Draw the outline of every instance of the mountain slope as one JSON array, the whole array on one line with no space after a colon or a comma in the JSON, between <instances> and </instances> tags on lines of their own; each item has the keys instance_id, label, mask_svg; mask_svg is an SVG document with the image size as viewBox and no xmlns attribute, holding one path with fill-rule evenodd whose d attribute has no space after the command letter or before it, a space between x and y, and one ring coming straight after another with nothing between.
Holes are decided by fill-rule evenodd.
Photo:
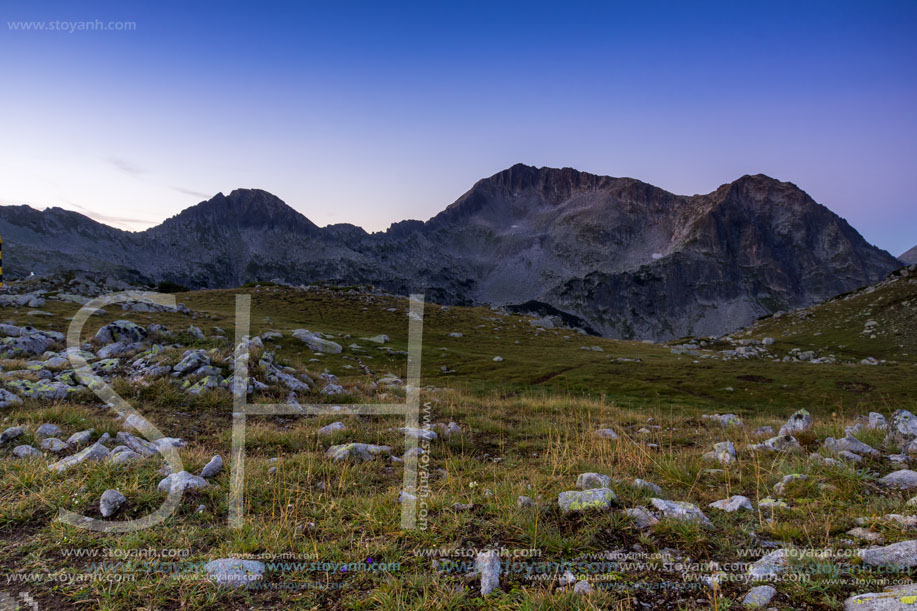
<instances>
[{"instance_id":1,"label":"mountain slope","mask_svg":"<svg viewBox=\"0 0 917 611\"><path fill-rule=\"evenodd\" d=\"M293 283L372 284L393 292L424 291L429 299L445 303L513 305L531 302L546 304L580 317L591 327L610 337L665 339L682 336L718 334L741 327L770 312L801 307L877 281L901 263L887 253L868 244L852 227L793 185L762 176L745 176L706 195L679 196L634 179L598 176L573 170L515 166L480 181L432 220L399 222L383 233L369 234L351 224L320 228L268 192L245 188L213 197L142 233L123 232L56 208L41 213L24 207L0 207L0 232L7 244L7 272L13 276L81 268L154 281L168 280L192 287L232 287L248 281L277 279Z\"/></svg>"},{"instance_id":2,"label":"mountain slope","mask_svg":"<svg viewBox=\"0 0 917 611\"><path fill-rule=\"evenodd\" d=\"M899 260L909 265L917 264L917 245L906 252L902 254L898 257Z\"/></svg>"}]
</instances>

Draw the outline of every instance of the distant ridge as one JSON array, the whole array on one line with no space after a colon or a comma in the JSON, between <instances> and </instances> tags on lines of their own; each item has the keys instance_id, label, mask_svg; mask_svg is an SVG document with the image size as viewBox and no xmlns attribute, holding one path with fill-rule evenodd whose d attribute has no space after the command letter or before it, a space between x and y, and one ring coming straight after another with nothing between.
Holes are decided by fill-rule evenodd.
<instances>
[{"instance_id":1,"label":"distant ridge","mask_svg":"<svg viewBox=\"0 0 917 611\"><path fill-rule=\"evenodd\" d=\"M899 260L909 265L917 264L917 246L915 246L898 257Z\"/></svg>"},{"instance_id":2,"label":"distant ridge","mask_svg":"<svg viewBox=\"0 0 917 611\"><path fill-rule=\"evenodd\" d=\"M25 206L0 206L0 233L5 241L5 271L10 277L83 269L151 283L168 281L194 288L236 286L249 281L274 280L291 283L371 284L398 294L421 289L431 300L448 303L518 306L529 302L557 309L605 336L657 340L692 335L720 334L742 327L763 315L806 305L876 282L901 264L894 256L867 243L850 225L795 186L760 174L742 177L705 195L679 196L635 179L593 175L568 168L539 168L518 164L481 181L431 220L394 223L386 232L370 234L351 224L320 227L270 193L256 189L238 189L202 202L146 231L128 232L108 227L76 213L53 208L41 212Z\"/></svg>"}]
</instances>

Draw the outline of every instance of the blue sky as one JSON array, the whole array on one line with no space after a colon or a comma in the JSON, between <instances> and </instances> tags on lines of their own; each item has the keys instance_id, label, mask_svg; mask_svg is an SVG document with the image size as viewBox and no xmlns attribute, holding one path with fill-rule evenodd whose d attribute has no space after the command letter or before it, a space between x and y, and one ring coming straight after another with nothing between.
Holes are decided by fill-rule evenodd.
<instances>
[{"instance_id":1,"label":"blue sky","mask_svg":"<svg viewBox=\"0 0 917 611\"><path fill-rule=\"evenodd\" d=\"M414 4L171 2L144 3L0 0L0 204L62 205L123 228L146 228L217 192L245 186L268 189L320 225L348 221L378 231L403 218L430 218L478 180L518 162L638 178L680 194L705 193L746 173L762 173L793 182L851 222L869 240L897 255L917 242L917 2L754 2L418 3ZM135 22L131 30L25 31L16 22Z\"/></svg>"}]
</instances>

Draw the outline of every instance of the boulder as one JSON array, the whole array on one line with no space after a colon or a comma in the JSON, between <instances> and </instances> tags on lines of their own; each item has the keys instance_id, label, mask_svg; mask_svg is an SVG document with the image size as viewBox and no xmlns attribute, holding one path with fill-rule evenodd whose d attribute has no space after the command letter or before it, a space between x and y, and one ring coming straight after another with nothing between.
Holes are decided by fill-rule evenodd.
<instances>
[{"instance_id":1,"label":"boulder","mask_svg":"<svg viewBox=\"0 0 917 611\"><path fill-rule=\"evenodd\" d=\"M812 428L812 418L810 413L806 409L801 409L794 413L781 428L778 434L782 436L787 435L793 436L795 434L807 431Z\"/></svg>"},{"instance_id":2,"label":"boulder","mask_svg":"<svg viewBox=\"0 0 917 611\"><path fill-rule=\"evenodd\" d=\"M115 514L125 501L127 500L125 496L118 491L113 489L108 489L101 495L99 504L100 512L103 517L109 517Z\"/></svg>"},{"instance_id":3,"label":"boulder","mask_svg":"<svg viewBox=\"0 0 917 611\"><path fill-rule=\"evenodd\" d=\"M614 492L607 487L579 491L569 491L561 492L558 496L558 504L564 512L580 511L594 509L608 509L616 498Z\"/></svg>"},{"instance_id":4,"label":"boulder","mask_svg":"<svg viewBox=\"0 0 917 611\"><path fill-rule=\"evenodd\" d=\"M148 334L146 329L130 321L124 320L118 320L103 326L99 329L95 336L96 341L102 344L110 344L116 342L134 343L141 342L146 339Z\"/></svg>"}]
</instances>

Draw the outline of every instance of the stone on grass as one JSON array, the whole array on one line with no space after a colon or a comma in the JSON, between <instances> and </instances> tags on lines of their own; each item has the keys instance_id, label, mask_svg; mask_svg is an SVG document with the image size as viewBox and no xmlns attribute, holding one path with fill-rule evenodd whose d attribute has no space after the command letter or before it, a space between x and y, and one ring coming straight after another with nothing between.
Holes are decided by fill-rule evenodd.
<instances>
[{"instance_id":1,"label":"stone on grass","mask_svg":"<svg viewBox=\"0 0 917 611\"><path fill-rule=\"evenodd\" d=\"M0 408L4 408L22 404L22 399L13 393L5 389L0 389Z\"/></svg>"},{"instance_id":2,"label":"stone on grass","mask_svg":"<svg viewBox=\"0 0 917 611\"><path fill-rule=\"evenodd\" d=\"M69 456L55 463L49 465L49 469L60 473L87 460L100 461L109 456L109 450L99 442L96 443L75 454Z\"/></svg>"},{"instance_id":3,"label":"stone on grass","mask_svg":"<svg viewBox=\"0 0 917 611\"><path fill-rule=\"evenodd\" d=\"M857 527L845 532L849 535L860 540L875 544L880 544L885 540L881 533L877 533L865 527Z\"/></svg>"},{"instance_id":4,"label":"stone on grass","mask_svg":"<svg viewBox=\"0 0 917 611\"><path fill-rule=\"evenodd\" d=\"M724 465L727 465L736 462L737 456L736 450L734 444L730 441L724 441L713 444L713 451L704 454L704 458L717 461Z\"/></svg>"},{"instance_id":5,"label":"stone on grass","mask_svg":"<svg viewBox=\"0 0 917 611\"><path fill-rule=\"evenodd\" d=\"M602 438L610 439L614 440L618 439L618 436L613 429L605 428L596 430L596 435Z\"/></svg>"},{"instance_id":6,"label":"stone on grass","mask_svg":"<svg viewBox=\"0 0 917 611\"><path fill-rule=\"evenodd\" d=\"M580 580L574 585L573 592L580 595L586 595L592 592L593 588L589 582L585 580Z\"/></svg>"},{"instance_id":7,"label":"stone on grass","mask_svg":"<svg viewBox=\"0 0 917 611\"><path fill-rule=\"evenodd\" d=\"M576 485L579 490L587 490L601 488L608 488L611 483L611 479L609 476L597 473L587 472L588 473L583 473L578 476Z\"/></svg>"},{"instance_id":8,"label":"stone on grass","mask_svg":"<svg viewBox=\"0 0 917 611\"><path fill-rule=\"evenodd\" d=\"M35 434L39 438L59 437L62 433L62 430L57 425L49 423L44 423L37 428Z\"/></svg>"},{"instance_id":9,"label":"stone on grass","mask_svg":"<svg viewBox=\"0 0 917 611\"><path fill-rule=\"evenodd\" d=\"M705 514L695 505L687 502L666 500L658 498L652 498L651 503L655 509L659 511L665 518L681 521L696 522L706 526L712 526L712 524Z\"/></svg>"},{"instance_id":10,"label":"stone on grass","mask_svg":"<svg viewBox=\"0 0 917 611\"><path fill-rule=\"evenodd\" d=\"M777 593L777 591L773 586L767 585L761 585L753 588L747 593L742 603L745 607L752 608L761 608L766 607Z\"/></svg>"},{"instance_id":11,"label":"stone on grass","mask_svg":"<svg viewBox=\"0 0 917 611\"><path fill-rule=\"evenodd\" d=\"M776 578L786 570L788 563L788 555L785 549L779 549L769 553L751 565L748 570L748 574L754 579L759 580Z\"/></svg>"},{"instance_id":12,"label":"stone on grass","mask_svg":"<svg viewBox=\"0 0 917 611\"><path fill-rule=\"evenodd\" d=\"M843 450L839 452L838 451L838 455L841 459L853 462L860 462L864 459L859 455L847 450Z\"/></svg>"},{"instance_id":13,"label":"stone on grass","mask_svg":"<svg viewBox=\"0 0 917 611\"><path fill-rule=\"evenodd\" d=\"M781 428L778 434L782 436L787 435L793 436L795 434L807 431L812 428L812 418L810 413L806 409L801 409L794 413Z\"/></svg>"},{"instance_id":14,"label":"stone on grass","mask_svg":"<svg viewBox=\"0 0 917 611\"><path fill-rule=\"evenodd\" d=\"M564 512L580 511L594 509L608 509L616 498L614 492L607 487L593 489L580 491L569 491L561 492L558 496L558 504Z\"/></svg>"},{"instance_id":15,"label":"stone on grass","mask_svg":"<svg viewBox=\"0 0 917 611\"><path fill-rule=\"evenodd\" d=\"M770 435L774 435L774 430L772 426L767 425L755 428L752 432L752 435L759 436Z\"/></svg>"},{"instance_id":16,"label":"stone on grass","mask_svg":"<svg viewBox=\"0 0 917 611\"><path fill-rule=\"evenodd\" d=\"M885 485L894 488L906 490L917 488L917 472L906 469L902 469L891 473L883 477L878 480Z\"/></svg>"},{"instance_id":17,"label":"stone on grass","mask_svg":"<svg viewBox=\"0 0 917 611\"><path fill-rule=\"evenodd\" d=\"M903 410L898 410L893 413L885 440L886 445L897 445L903 450L907 448L917 437L917 417L909 411Z\"/></svg>"},{"instance_id":18,"label":"stone on grass","mask_svg":"<svg viewBox=\"0 0 917 611\"><path fill-rule=\"evenodd\" d=\"M754 510L751 501L747 497L739 495L735 495L726 499L720 500L709 504L709 507L715 508L730 513L735 512L741 509Z\"/></svg>"},{"instance_id":19,"label":"stone on grass","mask_svg":"<svg viewBox=\"0 0 917 611\"><path fill-rule=\"evenodd\" d=\"M338 431L346 430L346 426L341 422L338 421L322 427L318 429L317 433L320 435L330 435Z\"/></svg>"},{"instance_id":20,"label":"stone on grass","mask_svg":"<svg viewBox=\"0 0 917 611\"><path fill-rule=\"evenodd\" d=\"M124 320L117 320L102 327L96 334L95 339L102 344L108 344L121 341L129 343L142 342L147 336L147 331L142 327L130 321Z\"/></svg>"},{"instance_id":21,"label":"stone on grass","mask_svg":"<svg viewBox=\"0 0 917 611\"><path fill-rule=\"evenodd\" d=\"M73 446L81 446L89 442L94 429L89 429L72 434L67 440L67 443Z\"/></svg>"},{"instance_id":22,"label":"stone on grass","mask_svg":"<svg viewBox=\"0 0 917 611\"><path fill-rule=\"evenodd\" d=\"M869 445L849 435L840 439L836 439L829 437L824 440L823 444L825 448L838 452L847 451L861 455L878 456L880 453Z\"/></svg>"},{"instance_id":23,"label":"stone on grass","mask_svg":"<svg viewBox=\"0 0 917 611\"><path fill-rule=\"evenodd\" d=\"M802 447L792 435L778 435L767 440L762 443L750 446L750 449L757 451L776 452L802 452Z\"/></svg>"},{"instance_id":24,"label":"stone on grass","mask_svg":"<svg viewBox=\"0 0 917 611\"><path fill-rule=\"evenodd\" d=\"M0 444L3 444L24 434L24 428L17 426L9 427L0 434Z\"/></svg>"},{"instance_id":25,"label":"stone on grass","mask_svg":"<svg viewBox=\"0 0 917 611\"><path fill-rule=\"evenodd\" d=\"M723 427L734 426L744 426L741 418L734 414L706 414L701 416L702 419L715 421Z\"/></svg>"},{"instance_id":26,"label":"stone on grass","mask_svg":"<svg viewBox=\"0 0 917 611\"><path fill-rule=\"evenodd\" d=\"M641 489L646 490L656 495L661 497L663 493L662 489L654 483L638 478L636 478L633 483L633 487Z\"/></svg>"},{"instance_id":27,"label":"stone on grass","mask_svg":"<svg viewBox=\"0 0 917 611\"><path fill-rule=\"evenodd\" d=\"M530 497L526 496L519 496L517 499L517 506L521 508L525 508L534 507L535 505L534 501Z\"/></svg>"},{"instance_id":28,"label":"stone on grass","mask_svg":"<svg viewBox=\"0 0 917 611\"><path fill-rule=\"evenodd\" d=\"M433 431L425 428L407 427L402 427L397 430L408 437L420 440L429 441L433 441L437 439L437 434Z\"/></svg>"},{"instance_id":29,"label":"stone on grass","mask_svg":"<svg viewBox=\"0 0 917 611\"><path fill-rule=\"evenodd\" d=\"M203 478L210 478L215 476L220 473L223 467L223 461L220 455L214 455L211 459L203 468L200 475Z\"/></svg>"},{"instance_id":30,"label":"stone on grass","mask_svg":"<svg viewBox=\"0 0 917 611\"><path fill-rule=\"evenodd\" d=\"M125 496L118 491L113 489L107 489L101 496L99 506L101 515L104 517L109 517L118 511L122 504L127 500Z\"/></svg>"},{"instance_id":31,"label":"stone on grass","mask_svg":"<svg viewBox=\"0 0 917 611\"><path fill-rule=\"evenodd\" d=\"M169 475L160 481L157 488L161 492L177 491L182 492L188 489L196 489L209 487L209 483L204 479L186 471L183 471Z\"/></svg>"},{"instance_id":32,"label":"stone on grass","mask_svg":"<svg viewBox=\"0 0 917 611\"><path fill-rule=\"evenodd\" d=\"M60 453L68 449L69 445L65 442L54 437L52 437L43 439L40 445L40 449L54 453Z\"/></svg>"},{"instance_id":33,"label":"stone on grass","mask_svg":"<svg viewBox=\"0 0 917 611\"><path fill-rule=\"evenodd\" d=\"M804 474L793 473L795 474L789 474L783 477L781 481L774 486L774 491L779 495L784 495L789 487L794 483L807 480L808 476Z\"/></svg>"},{"instance_id":34,"label":"stone on grass","mask_svg":"<svg viewBox=\"0 0 917 611\"><path fill-rule=\"evenodd\" d=\"M888 430L888 423L886 419L882 414L875 412L870 412L868 416L868 423L867 427L871 429L880 430Z\"/></svg>"},{"instance_id":35,"label":"stone on grass","mask_svg":"<svg viewBox=\"0 0 917 611\"><path fill-rule=\"evenodd\" d=\"M297 329L292 332L292 336L306 344L308 348L314 352L334 354L341 353L342 349L341 345L329 340L324 339L317 334L304 329Z\"/></svg>"},{"instance_id":36,"label":"stone on grass","mask_svg":"<svg viewBox=\"0 0 917 611\"><path fill-rule=\"evenodd\" d=\"M346 460L371 460L379 454L387 454L393 449L389 446L384 446L361 443L349 443L331 446L326 453L326 458L331 458L334 462L338 462Z\"/></svg>"},{"instance_id":37,"label":"stone on grass","mask_svg":"<svg viewBox=\"0 0 917 611\"><path fill-rule=\"evenodd\" d=\"M643 530L654 526L659 523L659 520L650 513L646 507L642 506L624 509L624 513L633 519L635 525L638 529Z\"/></svg>"},{"instance_id":38,"label":"stone on grass","mask_svg":"<svg viewBox=\"0 0 917 611\"><path fill-rule=\"evenodd\" d=\"M480 587L481 596L486 596L499 587L499 583L501 567L500 559L496 551L491 550L477 553L475 561L475 572L480 575L481 582Z\"/></svg>"},{"instance_id":39,"label":"stone on grass","mask_svg":"<svg viewBox=\"0 0 917 611\"><path fill-rule=\"evenodd\" d=\"M229 558L224 558L211 561L203 567L208 577L220 586L231 587L241 587L262 579L265 571L265 564L258 561Z\"/></svg>"},{"instance_id":40,"label":"stone on grass","mask_svg":"<svg viewBox=\"0 0 917 611\"><path fill-rule=\"evenodd\" d=\"M910 583L887 587L884 592L860 594L849 598L844 602L844 611L912 611L917 603L917 583Z\"/></svg>"},{"instance_id":41,"label":"stone on grass","mask_svg":"<svg viewBox=\"0 0 917 611\"><path fill-rule=\"evenodd\" d=\"M881 547L876 547L860 550L857 554L865 564L884 567L888 569L907 569L917 567L917 540L908 540Z\"/></svg>"},{"instance_id":42,"label":"stone on grass","mask_svg":"<svg viewBox=\"0 0 917 611\"><path fill-rule=\"evenodd\" d=\"M37 449L29 445L18 445L13 450L13 455L17 458L21 459L43 457L42 453Z\"/></svg>"}]
</instances>

